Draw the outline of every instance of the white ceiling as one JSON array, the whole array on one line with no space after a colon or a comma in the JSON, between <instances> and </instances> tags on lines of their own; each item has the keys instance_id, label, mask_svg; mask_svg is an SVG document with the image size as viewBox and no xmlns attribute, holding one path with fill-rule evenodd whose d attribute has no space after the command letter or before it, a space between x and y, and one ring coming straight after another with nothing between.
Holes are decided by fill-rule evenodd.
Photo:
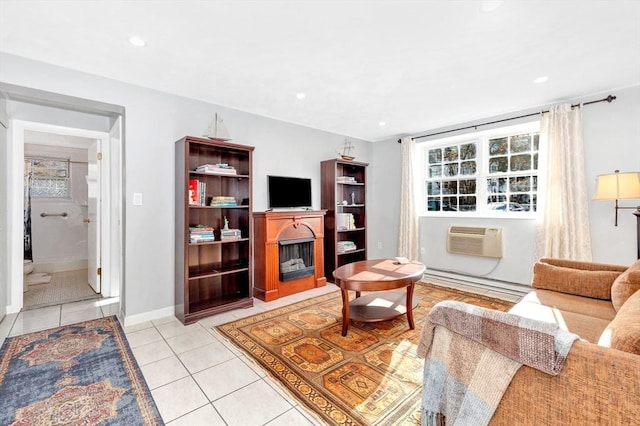
<instances>
[{"instance_id":1,"label":"white ceiling","mask_svg":"<svg viewBox=\"0 0 640 426\"><path fill-rule=\"evenodd\" d=\"M0 50L5 52L315 128L373 141L548 104L585 95L600 95L609 90L640 84L640 0L550 0L544 1L506 0L495 12L482 12L483 0L390 1L209 1L199 0L124 1L0 0ZM147 46L139 49L127 43L131 34L145 38ZM548 82L539 85L532 82L538 76L549 76ZM295 97L300 91L307 95L303 101Z\"/></svg>"}]
</instances>

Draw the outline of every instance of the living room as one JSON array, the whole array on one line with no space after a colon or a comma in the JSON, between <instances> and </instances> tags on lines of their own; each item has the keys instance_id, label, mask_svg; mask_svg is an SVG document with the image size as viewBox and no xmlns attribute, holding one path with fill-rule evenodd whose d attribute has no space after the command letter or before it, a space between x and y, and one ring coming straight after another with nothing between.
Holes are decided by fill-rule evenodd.
<instances>
[{"instance_id":1,"label":"living room","mask_svg":"<svg viewBox=\"0 0 640 426\"><path fill-rule=\"evenodd\" d=\"M306 177L312 180L313 208L320 208L320 161L336 158L346 139L354 146L355 160L368 163L368 258L389 258L397 255L401 181L401 148L397 139L472 127L484 129L502 125L482 126L486 123L537 113L559 103L579 104L615 95L615 100L583 106L585 171L593 261L630 265L636 258L636 217L628 210L619 210L618 226L614 226L614 202L593 201L597 175L640 170L640 123L640 76L638 72L638 24L624 27L626 44L616 47L616 54L629 62L608 64L612 75L622 75L623 83L613 80L583 81L578 88L567 90L551 76L548 86L538 85L543 100L510 102L511 94L500 91L497 85L479 93L479 98L452 121L446 117L434 122L426 118L421 126L387 131L374 121L375 135L357 136L336 128L314 127L280 119L267 109L244 110L175 92L126 82L126 67L122 67L122 77L62 65L52 56L31 57L15 46L0 43L0 91L9 118L19 121L23 129L32 123L87 130L109 135L118 116L122 118L122 139L112 153L122 158L121 179L111 196L115 211L111 269L114 285L113 295L120 299L118 311L127 327L174 315L174 143L186 135L203 136L215 114L223 118L233 143L254 146L253 169L253 210L258 213L267 209L267 175ZM466 215L461 212L443 212L419 216L419 260L427 266L428 275L445 280L523 295L530 287L535 254L536 217ZM2 188L8 216L3 212L3 249L3 275L0 279L1 300L6 314L16 314L22 307L22 289L14 283L21 280L21 240L8 238L21 227L21 195L17 178L10 178ZM504 254L501 260L461 257L446 252L446 232L450 225L491 226L498 224L504 229ZM2 155L0 169L16 172L21 166L12 156L21 156L12 135L3 130L2 140L10 149ZM494 89L500 99L489 113L478 114L473 106L490 97ZM564 81L581 79L581 70L566 66ZM510 125L537 119L533 117L506 122ZM523 76L529 86L539 73ZM458 101L441 98L444 109ZM620 201L623 207L635 206L636 200ZM331 116L339 115L343 107L337 105ZM639 10L631 3L625 3L635 14ZM436 137L419 139L417 146ZM467 128L452 135L475 131ZM389 130L393 120L385 118ZM585 56L591 47L583 46Z\"/></svg>"},{"instance_id":2,"label":"living room","mask_svg":"<svg viewBox=\"0 0 640 426\"><path fill-rule=\"evenodd\" d=\"M126 236L121 242L125 255L122 261L122 309L126 323L133 323L169 313L173 305L173 200L173 142L186 135L202 136L216 113L223 117L234 142L255 146L253 211L263 211L267 208L266 175L301 176L311 178L313 183L313 207L320 207L320 161L336 157L345 140L345 135L292 124L235 109L156 91L2 52L1 75L4 91L17 90L17 94L8 100L12 118L108 132L112 123L108 112L88 109L89 114L30 104L35 95L58 100L61 105L84 99L101 102L105 109L125 109L124 175L127 183L116 202L125 199L122 218L126 227ZM584 89L563 98L561 102L580 103L612 95L618 98L611 103L598 103L584 107L585 170L588 194L594 194L596 175L637 169L637 117L640 100L639 85L589 87L586 81ZM492 218L441 215L420 217L420 261L443 270L457 271L462 279L475 275L501 282L508 282L526 286L530 281L530 270L521 265L531 265L534 259L535 219L510 219L501 222L505 228L505 256L496 267L494 260L474 259L463 268L454 265L456 257L446 252L444 237L446 228L451 224L482 225L495 223ZM354 146L357 161L370 162L369 181L368 249L370 258L396 256L400 172L400 151L396 135L375 142L349 137ZM635 257L634 216L622 210L618 227L613 226L613 203L589 201L589 212L594 260L629 264ZM553 102L516 110L449 125L437 125L425 132L425 127L419 129L414 136L473 125L540 111ZM6 302L10 312L19 309L21 295L14 289ZM143 196L143 205L131 205L134 192ZM20 92L21 87L43 92L37 94ZM620 45L621 50L633 55L633 50ZM19 270L14 270L12 281L19 277ZM558 95L552 92L549 99L555 100ZM633 35L627 38L633 45Z\"/></svg>"}]
</instances>

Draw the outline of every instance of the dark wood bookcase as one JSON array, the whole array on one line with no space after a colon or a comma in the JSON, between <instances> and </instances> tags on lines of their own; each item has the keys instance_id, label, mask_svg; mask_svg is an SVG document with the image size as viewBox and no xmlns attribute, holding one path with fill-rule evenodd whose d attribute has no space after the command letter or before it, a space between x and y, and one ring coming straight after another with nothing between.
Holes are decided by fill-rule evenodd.
<instances>
[{"instance_id":1,"label":"dark wood bookcase","mask_svg":"<svg viewBox=\"0 0 640 426\"><path fill-rule=\"evenodd\" d=\"M366 206L366 169L369 163L333 159L321 162L321 208L327 211L325 218L325 273L327 277L332 277L333 270L345 264L367 259ZM343 253L339 248L339 244L349 241L356 247ZM354 219L345 222L345 217Z\"/></svg>"},{"instance_id":2,"label":"dark wood bookcase","mask_svg":"<svg viewBox=\"0 0 640 426\"><path fill-rule=\"evenodd\" d=\"M175 143L175 205L175 316L186 325L208 316L235 308L253 306L252 227L252 156L254 147L213 139L208 139L186 136ZM214 241L192 242L189 229L199 225L213 228ZM223 163L236 170L232 174L227 170L201 172L195 171L198 166ZM221 231L227 218L230 229L239 229L240 235L225 239L221 239ZM233 197L236 205L211 205L213 197ZM195 181L200 183L194 187Z\"/></svg>"}]
</instances>

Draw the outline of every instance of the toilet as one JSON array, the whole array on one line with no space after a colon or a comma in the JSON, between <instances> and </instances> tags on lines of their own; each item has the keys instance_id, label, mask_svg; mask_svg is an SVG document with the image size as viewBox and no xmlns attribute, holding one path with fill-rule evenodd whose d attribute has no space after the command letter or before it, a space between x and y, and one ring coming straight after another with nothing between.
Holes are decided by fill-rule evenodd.
<instances>
[{"instance_id":1,"label":"toilet","mask_svg":"<svg viewBox=\"0 0 640 426\"><path fill-rule=\"evenodd\" d=\"M31 273L32 273L34 269L34 265L32 260L23 260L23 292L24 292L28 291L29 287L27 276Z\"/></svg>"}]
</instances>

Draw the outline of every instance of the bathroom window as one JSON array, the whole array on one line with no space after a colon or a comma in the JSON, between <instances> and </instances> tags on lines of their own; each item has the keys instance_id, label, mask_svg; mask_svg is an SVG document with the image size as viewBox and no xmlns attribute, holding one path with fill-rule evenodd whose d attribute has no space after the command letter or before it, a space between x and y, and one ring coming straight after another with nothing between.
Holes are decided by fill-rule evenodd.
<instances>
[{"instance_id":1,"label":"bathroom window","mask_svg":"<svg viewBox=\"0 0 640 426\"><path fill-rule=\"evenodd\" d=\"M70 168L68 159L33 157L25 157L25 186L29 190L31 198L70 198Z\"/></svg>"}]
</instances>

